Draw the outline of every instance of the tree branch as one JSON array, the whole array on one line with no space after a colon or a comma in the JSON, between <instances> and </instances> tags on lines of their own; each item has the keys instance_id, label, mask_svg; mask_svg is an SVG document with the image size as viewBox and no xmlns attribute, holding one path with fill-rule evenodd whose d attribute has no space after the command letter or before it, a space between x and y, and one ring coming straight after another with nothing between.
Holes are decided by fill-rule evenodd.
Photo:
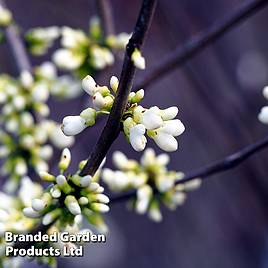
<instances>
[{"instance_id":1,"label":"tree branch","mask_svg":"<svg viewBox=\"0 0 268 268\"><path fill-rule=\"evenodd\" d=\"M137 22L132 35L126 48L125 56L118 89L114 103L109 117L105 127L104 128L99 139L80 174L82 177L88 174L93 175L97 170L115 139L117 138L120 132L121 124L121 119L125 110L127 103L129 94L132 87L134 77L136 68L131 60L131 56L135 48L141 49L145 38L152 20L157 0L144 0L141 8Z\"/></svg>"},{"instance_id":2,"label":"tree branch","mask_svg":"<svg viewBox=\"0 0 268 268\"><path fill-rule=\"evenodd\" d=\"M185 174L184 178L181 180L176 182L176 184L181 184L192 180L197 178L201 178L203 180L213 175L224 172L237 166L242 163L251 156L259 152L268 146L268 136L250 145L235 153L228 156L223 159L206 166L202 167L198 169ZM136 191L132 191L110 198L110 204L115 203L127 200L132 197L136 197Z\"/></svg>"},{"instance_id":3,"label":"tree branch","mask_svg":"<svg viewBox=\"0 0 268 268\"><path fill-rule=\"evenodd\" d=\"M238 8L220 20L214 23L212 26L196 35L190 39L183 45L178 47L173 50L162 59L160 63L156 64L145 76L146 77L135 86L135 90L142 88L146 88L158 79L166 75L172 71L176 68L180 66L210 44L219 38L229 30L241 23L246 19L257 12L263 8L268 4L268 0L255 0L251 1L246 1L241 4Z\"/></svg>"},{"instance_id":4,"label":"tree branch","mask_svg":"<svg viewBox=\"0 0 268 268\"><path fill-rule=\"evenodd\" d=\"M109 0L96 0L97 8L99 15L99 16L101 19L101 23L103 31L105 36L112 35L114 34L114 23L112 11L112 8Z\"/></svg>"},{"instance_id":5,"label":"tree branch","mask_svg":"<svg viewBox=\"0 0 268 268\"><path fill-rule=\"evenodd\" d=\"M19 38L18 30L14 24L12 24L5 28L5 32L8 44L11 49L13 57L16 63L17 67L19 73L24 70L30 71L31 73L32 68L28 57L26 51L23 41ZM6 8L6 4L4 0L0 0L0 6Z\"/></svg>"}]
</instances>

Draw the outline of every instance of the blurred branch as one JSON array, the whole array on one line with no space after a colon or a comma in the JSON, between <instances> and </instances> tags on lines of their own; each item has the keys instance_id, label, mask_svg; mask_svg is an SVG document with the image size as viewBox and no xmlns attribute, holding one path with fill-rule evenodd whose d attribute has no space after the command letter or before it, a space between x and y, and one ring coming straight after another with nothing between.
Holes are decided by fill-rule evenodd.
<instances>
[{"instance_id":1,"label":"blurred branch","mask_svg":"<svg viewBox=\"0 0 268 268\"><path fill-rule=\"evenodd\" d=\"M223 159L206 166L202 167L198 169L185 174L183 179L176 182L176 184L181 184L192 180L197 178L201 178L203 180L215 174L221 173L234 168L243 162L251 156L259 152L268 146L268 136L250 145L245 147L241 150L235 153L228 156ZM110 203L114 203L127 200L132 197L136 196L136 191L132 191L110 198Z\"/></svg>"},{"instance_id":2,"label":"blurred branch","mask_svg":"<svg viewBox=\"0 0 268 268\"><path fill-rule=\"evenodd\" d=\"M87 174L94 175L107 153L115 139L117 138L120 132L121 124L121 119L125 110L127 103L129 94L132 87L133 82L136 68L131 60L131 55L135 48L141 49L153 17L156 4L157 0L143 0L142 6L131 38L126 48L123 66L120 78L120 81L115 100L110 114L107 122L104 128L98 141L89 157L87 162L79 175L83 176Z\"/></svg>"},{"instance_id":3,"label":"blurred branch","mask_svg":"<svg viewBox=\"0 0 268 268\"><path fill-rule=\"evenodd\" d=\"M114 33L114 22L112 9L111 4L109 0L96 0L97 8L99 16L101 20L102 29L103 29L105 37L106 36L115 34Z\"/></svg>"},{"instance_id":4,"label":"blurred branch","mask_svg":"<svg viewBox=\"0 0 268 268\"><path fill-rule=\"evenodd\" d=\"M135 86L135 90L142 88L146 88L154 82L166 75L171 71L180 66L210 44L219 38L229 30L241 23L248 18L263 8L268 4L267 0L253 0L249 1L245 1L235 10L218 21L215 22L212 26L196 35L190 39L184 44L181 46L179 46L173 50L162 59L159 63L152 67L150 72L145 75L144 79Z\"/></svg>"},{"instance_id":5,"label":"blurred branch","mask_svg":"<svg viewBox=\"0 0 268 268\"><path fill-rule=\"evenodd\" d=\"M16 63L17 67L19 73L24 70L30 71L30 73L32 68L27 54L26 51L24 44L19 35L17 27L13 24L12 24L5 28L5 33L7 41L11 49L13 56L14 59ZM5 7L6 7L6 4L4 0L0 0L0 6Z\"/></svg>"}]
</instances>

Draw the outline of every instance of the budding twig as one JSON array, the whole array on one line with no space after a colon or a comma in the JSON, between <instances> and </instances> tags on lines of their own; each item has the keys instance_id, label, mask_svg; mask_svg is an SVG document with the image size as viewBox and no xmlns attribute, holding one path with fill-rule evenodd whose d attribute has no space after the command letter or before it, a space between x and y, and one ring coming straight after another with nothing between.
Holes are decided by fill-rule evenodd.
<instances>
[{"instance_id":1,"label":"budding twig","mask_svg":"<svg viewBox=\"0 0 268 268\"><path fill-rule=\"evenodd\" d=\"M173 50L162 59L159 63L152 67L150 71L146 74L144 79L138 83L135 87L136 90L147 87L157 80L161 78L167 74L183 64L203 49L213 42L219 38L229 30L236 26L255 13L263 8L268 4L268 0L254 0L244 2L235 10L220 20L215 22L212 26L196 35L189 40L183 45L178 47Z\"/></svg>"},{"instance_id":2,"label":"budding twig","mask_svg":"<svg viewBox=\"0 0 268 268\"><path fill-rule=\"evenodd\" d=\"M197 178L201 178L203 180L215 174L221 173L234 168L243 162L251 156L259 152L268 146L268 136L250 145L245 147L239 151L226 157L223 159L206 166L202 167L198 169L185 174L183 179L176 182L176 184L181 184L192 180ZM136 197L136 191L132 191L110 198L110 204L114 203L127 200L132 197Z\"/></svg>"},{"instance_id":3,"label":"budding twig","mask_svg":"<svg viewBox=\"0 0 268 268\"><path fill-rule=\"evenodd\" d=\"M120 81L116 96L110 115L98 141L89 157L87 162L79 175L84 176L88 174L93 175L97 170L115 139L117 138L120 132L121 124L120 122L126 107L128 99L128 96L132 87L134 77L136 68L131 60L131 56L135 48L141 49L145 38L152 20L157 0L143 0L143 2L136 25L133 32L132 36L126 48L123 66L120 78Z\"/></svg>"},{"instance_id":4,"label":"budding twig","mask_svg":"<svg viewBox=\"0 0 268 268\"><path fill-rule=\"evenodd\" d=\"M97 7L99 15L101 19L101 25L104 32L105 37L106 36L114 34L114 23L112 11L112 8L109 0L96 0Z\"/></svg>"}]
</instances>

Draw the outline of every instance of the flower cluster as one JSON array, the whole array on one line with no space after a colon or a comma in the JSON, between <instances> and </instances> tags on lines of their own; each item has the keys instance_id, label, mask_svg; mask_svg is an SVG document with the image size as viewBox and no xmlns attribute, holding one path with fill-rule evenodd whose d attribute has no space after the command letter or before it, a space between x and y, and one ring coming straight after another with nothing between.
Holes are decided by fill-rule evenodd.
<instances>
[{"instance_id":1,"label":"flower cluster","mask_svg":"<svg viewBox=\"0 0 268 268\"><path fill-rule=\"evenodd\" d=\"M36 79L28 72L23 72L18 80L6 75L0 75L0 103L2 106L0 120L2 128L0 135L1 146L0 147L0 157L6 159L1 170L2 174L10 175L10 179L6 185L6 190L9 192L16 190L20 178L28 173L29 169L33 169L37 172L48 168L47 162L53 154L53 150L49 142L55 146L61 148L66 146L70 146L73 142L73 138L62 135L59 124L48 120L46 118L49 113L49 109L46 103L50 93L49 85L46 80L36 77Z\"/></svg>"},{"instance_id":2,"label":"flower cluster","mask_svg":"<svg viewBox=\"0 0 268 268\"><path fill-rule=\"evenodd\" d=\"M258 116L259 121L263 123L264 124L268 124L268 106L263 106L265 107L262 107L260 112ZM268 100L268 86L264 87L263 92L263 96L266 97L264 98Z\"/></svg>"},{"instance_id":3,"label":"flower cluster","mask_svg":"<svg viewBox=\"0 0 268 268\"><path fill-rule=\"evenodd\" d=\"M118 151L113 154L113 160L114 164L119 170L114 171L105 167L102 173L102 179L108 186L111 191L118 192L123 192L131 190L136 190L136 196L130 201L133 208L140 214L144 214L148 212L148 216L155 221L162 221L162 216L159 205L162 203L167 207L172 210L176 209L176 207L183 204L185 200L187 191L193 190L199 187L201 183L201 179L195 179L185 183L177 184L184 176L183 172L169 171L166 166L169 162L169 156L166 154L161 154L156 156L153 149L146 149L139 164L136 160L129 159L122 153Z\"/></svg>"},{"instance_id":4,"label":"flower cluster","mask_svg":"<svg viewBox=\"0 0 268 268\"><path fill-rule=\"evenodd\" d=\"M93 178L89 175L85 176L80 176L79 173L87 161L80 162L78 170L75 174L65 174L68 167L71 161L71 154L69 149L65 148L62 153L58 166L60 171L59 175L55 176L45 171L39 173L41 178L45 181L52 183L42 195L38 198L33 199L30 205L23 210L26 217L33 218L41 218L43 225L49 225L53 223L54 228L61 230L75 223L77 216L83 215L91 225L101 232L106 232L107 228L102 218L101 213L109 212L108 202L109 204L109 198L103 194L104 188L97 183L100 173L100 169Z\"/></svg>"},{"instance_id":5,"label":"flower cluster","mask_svg":"<svg viewBox=\"0 0 268 268\"><path fill-rule=\"evenodd\" d=\"M83 77L90 71L101 70L108 66L112 65L114 62L114 56L111 49L119 50L124 49L129 38L129 34L123 33L116 36L112 35L105 37L102 32L98 18L93 18L90 23L89 33L84 32L83 30L75 29L65 26L60 28L55 26L44 28L38 28L30 30L26 35L28 46L31 52L36 55L42 55L47 52L49 48L53 45L55 39L61 36L61 47L55 51L52 57L55 64L61 69L71 71L75 71L78 75Z\"/></svg>"},{"instance_id":6,"label":"flower cluster","mask_svg":"<svg viewBox=\"0 0 268 268\"><path fill-rule=\"evenodd\" d=\"M4 232L9 231L15 233L25 233L30 231L34 228L38 221L27 217L23 213L23 208L30 205L32 199L40 197L44 189L37 183L32 182L29 177L23 177L21 181L20 187L17 196L7 194L3 192L0 192L0 267L18 267L21 263L22 259L16 258L9 258L5 257L5 251L6 243L4 239Z\"/></svg>"},{"instance_id":7,"label":"flower cluster","mask_svg":"<svg viewBox=\"0 0 268 268\"><path fill-rule=\"evenodd\" d=\"M48 52L48 49L52 47L54 43L55 40L60 37L60 28L55 26L50 26L52 27L46 27L44 28L40 27L32 29L26 32L25 37L28 48L30 52L34 55L43 55Z\"/></svg>"},{"instance_id":8,"label":"flower cluster","mask_svg":"<svg viewBox=\"0 0 268 268\"><path fill-rule=\"evenodd\" d=\"M144 90L142 89L136 92L131 92L129 95L127 107L122 120L123 131L127 139L136 151L143 151L147 142L145 135L147 132L148 137L154 140L160 148L166 151L173 151L177 150L178 146L177 140L175 138L184 132L185 128L181 121L175 118L178 112L178 107L172 107L162 110L156 106L147 109L138 104L144 98ZM84 110L77 116L67 116L63 119L62 126L63 133L68 136L76 135L82 131L87 127L95 124L97 116L101 114L109 114L111 110L119 83L118 78L114 76L111 77L110 82L110 89L106 86L99 86L91 76L86 76L83 80L82 85L83 89L92 97L92 101L94 108L88 108Z\"/></svg>"}]
</instances>

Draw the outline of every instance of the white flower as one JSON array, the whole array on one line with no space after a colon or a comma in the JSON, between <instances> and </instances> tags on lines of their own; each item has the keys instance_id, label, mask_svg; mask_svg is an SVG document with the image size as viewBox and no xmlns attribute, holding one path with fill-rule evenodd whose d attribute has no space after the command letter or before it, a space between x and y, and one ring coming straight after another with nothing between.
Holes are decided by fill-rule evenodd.
<instances>
[{"instance_id":1,"label":"white flower","mask_svg":"<svg viewBox=\"0 0 268 268\"><path fill-rule=\"evenodd\" d=\"M156 106L154 106L144 112L144 113L141 120L142 124L149 130L156 129L162 126L163 124L163 120L161 116L160 115L160 109Z\"/></svg>"},{"instance_id":2,"label":"white flower","mask_svg":"<svg viewBox=\"0 0 268 268\"><path fill-rule=\"evenodd\" d=\"M258 116L259 121L265 124L268 124L268 106L263 106L265 107L262 107L260 112Z\"/></svg>"},{"instance_id":3,"label":"white flower","mask_svg":"<svg viewBox=\"0 0 268 268\"><path fill-rule=\"evenodd\" d=\"M51 62L48 61L43 63L36 69L38 70L38 74L44 78L48 79L50 80L55 79L57 74L55 65Z\"/></svg>"},{"instance_id":4,"label":"white flower","mask_svg":"<svg viewBox=\"0 0 268 268\"><path fill-rule=\"evenodd\" d=\"M122 153L123 152L117 151L113 153L113 162L116 167L120 169L124 169L127 165L129 161L128 162L128 158Z\"/></svg>"},{"instance_id":5,"label":"white flower","mask_svg":"<svg viewBox=\"0 0 268 268\"><path fill-rule=\"evenodd\" d=\"M55 64L59 67L63 69L69 70L73 70L78 68L83 62L84 60L84 56L73 52L67 49L59 49L54 53L52 57Z\"/></svg>"},{"instance_id":6,"label":"white flower","mask_svg":"<svg viewBox=\"0 0 268 268\"><path fill-rule=\"evenodd\" d=\"M74 137L70 136L68 136L64 135L59 124L55 124L55 125L52 131L50 132L49 137L54 146L55 146L58 148L63 148L72 146L74 143Z\"/></svg>"},{"instance_id":7,"label":"white flower","mask_svg":"<svg viewBox=\"0 0 268 268\"><path fill-rule=\"evenodd\" d=\"M47 204L44 200L40 199L33 199L32 202L32 208L36 211L38 212L43 210Z\"/></svg>"},{"instance_id":8,"label":"white flower","mask_svg":"<svg viewBox=\"0 0 268 268\"><path fill-rule=\"evenodd\" d=\"M21 72L20 77L21 85L22 83L23 87L28 88L32 86L33 85L33 81L34 81L32 76L30 72L25 70Z\"/></svg>"},{"instance_id":9,"label":"white flower","mask_svg":"<svg viewBox=\"0 0 268 268\"><path fill-rule=\"evenodd\" d=\"M177 150L178 148L178 143L176 139L171 135L167 133L160 131L158 131L156 135L153 138L156 144L163 150L168 152L172 152Z\"/></svg>"},{"instance_id":10,"label":"white flower","mask_svg":"<svg viewBox=\"0 0 268 268\"><path fill-rule=\"evenodd\" d=\"M144 150L145 146L146 146L147 140L145 136L144 137L145 131L145 126L141 124L138 124L130 129L130 134L129 139L132 146L136 151L140 151Z\"/></svg>"},{"instance_id":11,"label":"white flower","mask_svg":"<svg viewBox=\"0 0 268 268\"><path fill-rule=\"evenodd\" d=\"M161 115L161 116L163 120L170 120L174 118L175 118L178 113L178 108L175 106L174 106L160 111Z\"/></svg>"},{"instance_id":12,"label":"white flower","mask_svg":"<svg viewBox=\"0 0 268 268\"><path fill-rule=\"evenodd\" d=\"M33 218L39 218L40 216L39 212L38 212L32 209L34 208L31 207L27 207L23 209L23 212L26 217Z\"/></svg>"},{"instance_id":13,"label":"white flower","mask_svg":"<svg viewBox=\"0 0 268 268\"><path fill-rule=\"evenodd\" d=\"M6 26L10 24L12 20L12 14L8 9L4 8L1 5L0 8L0 26Z\"/></svg>"},{"instance_id":14,"label":"white flower","mask_svg":"<svg viewBox=\"0 0 268 268\"><path fill-rule=\"evenodd\" d=\"M131 56L131 59L136 67L143 70L144 68L145 70L145 59L141 54L140 50L136 49L135 49Z\"/></svg>"},{"instance_id":15,"label":"white flower","mask_svg":"<svg viewBox=\"0 0 268 268\"><path fill-rule=\"evenodd\" d=\"M263 95L268 101L268 86L267 86L265 87L264 87L263 91Z\"/></svg>"},{"instance_id":16,"label":"white flower","mask_svg":"<svg viewBox=\"0 0 268 268\"><path fill-rule=\"evenodd\" d=\"M97 85L93 77L88 75L82 80L82 87L86 93L87 93L91 96L93 96L97 91L98 90Z\"/></svg>"},{"instance_id":17,"label":"white flower","mask_svg":"<svg viewBox=\"0 0 268 268\"><path fill-rule=\"evenodd\" d=\"M36 84L35 85L32 90L32 94L33 100L35 100L37 102L46 102L49 97L49 90L47 84L43 83L45 82L41 82Z\"/></svg>"},{"instance_id":18,"label":"white flower","mask_svg":"<svg viewBox=\"0 0 268 268\"><path fill-rule=\"evenodd\" d=\"M152 188L148 185L143 185L145 186L140 187L137 192L136 210L138 214L143 214L147 211L150 201L152 194Z\"/></svg>"},{"instance_id":19,"label":"white flower","mask_svg":"<svg viewBox=\"0 0 268 268\"><path fill-rule=\"evenodd\" d=\"M100 92L96 92L93 97L93 98L92 102L95 108L101 110L106 104L106 98L109 98L107 97L103 97L101 93Z\"/></svg>"},{"instance_id":20,"label":"white flower","mask_svg":"<svg viewBox=\"0 0 268 268\"><path fill-rule=\"evenodd\" d=\"M69 211L74 215L80 215L81 213L81 209L78 203L78 202L74 196L68 195L65 199L65 201L64 201Z\"/></svg>"},{"instance_id":21,"label":"white flower","mask_svg":"<svg viewBox=\"0 0 268 268\"><path fill-rule=\"evenodd\" d=\"M16 110L23 110L25 108L26 102L25 98L23 96L19 95L15 96L14 97L13 101L12 101L14 106Z\"/></svg>"},{"instance_id":22,"label":"white flower","mask_svg":"<svg viewBox=\"0 0 268 268\"><path fill-rule=\"evenodd\" d=\"M78 134L84 130L87 127L85 119L84 119L80 116L66 116L63 120L62 126L62 130L65 135L68 136L73 136Z\"/></svg>"},{"instance_id":23,"label":"white flower","mask_svg":"<svg viewBox=\"0 0 268 268\"><path fill-rule=\"evenodd\" d=\"M116 92L118 88L119 84L119 81L117 77L116 76L112 76L110 80L110 86L114 92Z\"/></svg>"},{"instance_id":24,"label":"white flower","mask_svg":"<svg viewBox=\"0 0 268 268\"><path fill-rule=\"evenodd\" d=\"M161 132L162 131L176 137L177 136L181 135L185 130L185 127L181 121L177 119L173 119L175 120L171 120L165 121L163 127L161 128Z\"/></svg>"}]
</instances>

